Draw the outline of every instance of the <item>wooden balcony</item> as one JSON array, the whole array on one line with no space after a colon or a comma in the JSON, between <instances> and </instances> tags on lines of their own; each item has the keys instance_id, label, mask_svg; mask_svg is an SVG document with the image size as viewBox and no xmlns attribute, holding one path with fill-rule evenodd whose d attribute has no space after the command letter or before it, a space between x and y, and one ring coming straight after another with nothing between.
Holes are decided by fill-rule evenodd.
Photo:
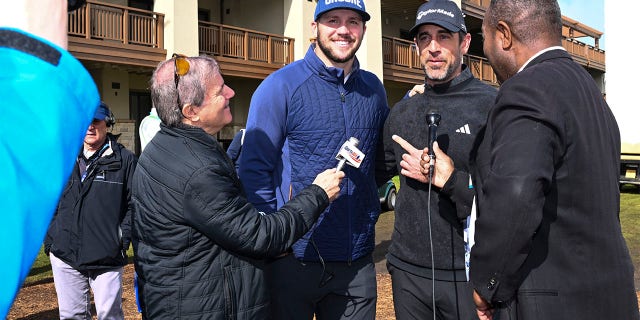
<instances>
[{"instance_id":1,"label":"wooden balcony","mask_svg":"<svg viewBox=\"0 0 640 320\"><path fill-rule=\"evenodd\" d=\"M605 51L599 48L599 40L603 33L575 20L563 15L562 20L563 24L562 33L563 37L562 44L565 49L570 53L574 60L583 66L605 72ZM462 8L465 13L480 19L483 18L490 3L490 0L462 0ZM583 38L589 38L593 39L595 46L589 45L578 40Z\"/></svg>"},{"instance_id":2,"label":"wooden balcony","mask_svg":"<svg viewBox=\"0 0 640 320\"><path fill-rule=\"evenodd\" d=\"M569 52L574 60L580 64L586 67L596 69L600 71L605 72L605 51L586 44L579 41L565 38L563 38L562 42L562 46Z\"/></svg>"},{"instance_id":3,"label":"wooden balcony","mask_svg":"<svg viewBox=\"0 0 640 320\"><path fill-rule=\"evenodd\" d=\"M424 81L424 74L418 56L413 48L413 42L397 38L382 36L383 68L383 76L384 80L389 80L406 83L420 83Z\"/></svg>"},{"instance_id":4,"label":"wooden balcony","mask_svg":"<svg viewBox=\"0 0 640 320\"><path fill-rule=\"evenodd\" d=\"M202 21L199 21L199 53L214 56L219 63L224 76L235 76L262 79L282 67L294 61L294 39L279 35Z\"/></svg>"},{"instance_id":5,"label":"wooden balcony","mask_svg":"<svg viewBox=\"0 0 640 320\"><path fill-rule=\"evenodd\" d=\"M466 15L469 15L479 19L483 18L490 3L490 0L461 0L461 7L463 11Z\"/></svg>"},{"instance_id":6,"label":"wooden balcony","mask_svg":"<svg viewBox=\"0 0 640 320\"><path fill-rule=\"evenodd\" d=\"M384 68L383 69L383 76L385 80L389 80L407 83L418 83L423 81L424 75L421 64L413 46L413 42L397 38L387 37L383 37L382 42ZM605 72L605 52L602 50L575 40L563 38L563 46L571 55L575 61L584 66ZM465 55L464 59L464 63L468 65L475 77L492 85L499 86L497 79L487 59L483 57L469 55Z\"/></svg>"},{"instance_id":7,"label":"wooden balcony","mask_svg":"<svg viewBox=\"0 0 640 320\"><path fill-rule=\"evenodd\" d=\"M424 82L424 73L419 58L413 46L413 42L401 39L388 37L383 37L382 41L383 61L383 76L385 80L390 80L400 82L414 84ZM464 55L464 63L468 66L475 77L485 82L494 86L499 86L496 77L487 59L475 56Z\"/></svg>"},{"instance_id":8,"label":"wooden balcony","mask_svg":"<svg viewBox=\"0 0 640 320\"><path fill-rule=\"evenodd\" d=\"M493 86L498 87L499 85L497 78L490 64L489 63L488 59L481 57L469 55L464 55L464 62L470 69L473 75L477 78Z\"/></svg>"},{"instance_id":9,"label":"wooden balcony","mask_svg":"<svg viewBox=\"0 0 640 320\"><path fill-rule=\"evenodd\" d=\"M463 4L468 4L478 6L476 7L488 8L489 5L491 1L489 0L462 0Z\"/></svg>"},{"instance_id":10,"label":"wooden balcony","mask_svg":"<svg viewBox=\"0 0 640 320\"><path fill-rule=\"evenodd\" d=\"M69 51L78 59L88 61L94 61L133 66L149 67L153 68L166 57L166 51L163 46L164 14L128 7L88 0L86 4L79 9L68 14L69 21L68 25Z\"/></svg>"}]
</instances>

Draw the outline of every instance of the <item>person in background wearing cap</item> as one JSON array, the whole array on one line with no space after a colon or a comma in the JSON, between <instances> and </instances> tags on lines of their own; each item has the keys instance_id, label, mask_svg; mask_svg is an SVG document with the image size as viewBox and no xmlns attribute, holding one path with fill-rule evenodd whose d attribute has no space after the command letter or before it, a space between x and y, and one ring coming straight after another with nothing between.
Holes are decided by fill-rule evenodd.
<instances>
[{"instance_id":1,"label":"person in background wearing cap","mask_svg":"<svg viewBox=\"0 0 640 320\"><path fill-rule=\"evenodd\" d=\"M127 262L126 252L131 241L131 223L133 211L133 202L131 196L132 178L137 161L135 155L117 142L117 137L107 132L107 128L113 126L115 119L106 104L100 103L93 120L86 131L83 147L77 157L75 166L64 190L45 239L45 252L50 258L58 301L60 319L92 319L89 289L92 289L98 319L123 319L122 300L122 281L123 267Z\"/></svg>"},{"instance_id":2,"label":"person in background wearing cap","mask_svg":"<svg viewBox=\"0 0 640 320\"><path fill-rule=\"evenodd\" d=\"M462 12L455 2L445 0L432 0L418 7L415 26L411 30L425 74L424 92L402 100L393 107L384 127L384 167L379 171L386 172L388 178L401 172L399 191L395 209L394 231L387 256L387 266L391 276L396 319L433 319L435 314L437 319L471 319L477 317L472 298L473 289L467 281L465 266L465 245L463 235L466 219L470 213L474 192L469 183L469 155L476 135L486 120L486 116L496 96L495 89L475 78L468 67L462 63L463 55L467 53L472 37L467 32ZM433 187L429 188L427 175L420 172L420 160L424 150L415 148L428 146L429 131L425 118L430 110L437 110L442 119L437 129L437 141L433 147L436 152L437 170L432 183ZM453 160L442 161L437 157L445 151Z\"/></svg>"},{"instance_id":3,"label":"person in background wearing cap","mask_svg":"<svg viewBox=\"0 0 640 320\"><path fill-rule=\"evenodd\" d=\"M2 278L0 289L0 319L5 319L16 295L28 273L37 255L63 188L72 169L74 160L90 122L99 103L98 91L91 76L81 63L67 51L67 13L82 5L84 1L50 0L12 0L0 2L0 60L2 64L2 76L0 80L0 110L0 167L3 171L0 183L2 221L0 225L0 243L4 244L0 253L0 274Z\"/></svg>"},{"instance_id":4,"label":"person in background wearing cap","mask_svg":"<svg viewBox=\"0 0 640 320\"><path fill-rule=\"evenodd\" d=\"M346 175L341 195L321 216L312 229L287 252L268 265L274 319L311 319L315 316L320 319L374 319L376 306L376 276L373 259L375 225L380 212L374 169L384 122L389 112L385 90L381 82L374 74L361 69L355 55L362 42L370 15L366 12L364 1L334 1L322 0L317 3L312 28L316 41L311 44L304 58L273 73L260 84L251 100L243 148L240 158L240 176L249 199L259 210L268 214L280 208L312 181L315 175L328 168L335 168L338 162L335 158L343 143L353 136L360 140L359 148L366 155L359 169L348 166L344 168Z\"/></svg>"},{"instance_id":5,"label":"person in background wearing cap","mask_svg":"<svg viewBox=\"0 0 640 320\"><path fill-rule=\"evenodd\" d=\"M497 99L488 116L485 130L478 137L472 158L472 170L477 192L477 213L475 243L471 251L470 275L480 319L558 320L571 319L640 319L634 285L634 268L622 232L619 218L620 200L619 187L620 135L616 120L593 78L582 66L575 62L562 46L562 14L557 0L493 0L487 9L482 26L484 52L491 64L501 85Z\"/></svg>"}]
</instances>

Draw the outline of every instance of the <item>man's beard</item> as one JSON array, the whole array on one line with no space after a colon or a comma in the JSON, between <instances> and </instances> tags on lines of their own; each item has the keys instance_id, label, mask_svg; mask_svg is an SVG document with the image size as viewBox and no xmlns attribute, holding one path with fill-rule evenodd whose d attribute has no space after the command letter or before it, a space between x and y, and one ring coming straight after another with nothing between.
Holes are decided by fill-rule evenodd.
<instances>
[{"instance_id":1,"label":"man's beard","mask_svg":"<svg viewBox=\"0 0 640 320\"><path fill-rule=\"evenodd\" d=\"M461 60L457 59L454 62L447 67L446 72L440 76L436 75L431 75L434 73L429 74L428 69L429 68L425 67L425 74L427 78L428 79L434 81L447 81L452 80L451 77L452 75L455 71L460 65L461 64ZM440 74L440 70L436 70L439 72Z\"/></svg>"},{"instance_id":2,"label":"man's beard","mask_svg":"<svg viewBox=\"0 0 640 320\"><path fill-rule=\"evenodd\" d=\"M329 46L324 46L325 42L320 40L320 37L318 37L317 45L327 58L336 63L345 63L349 61L354 58L355 55L360 46L361 42L357 44L357 46L350 51L347 55L347 56L343 58L335 56L334 54ZM328 39L327 42L329 41Z\"/></svg>"}]
</instances>

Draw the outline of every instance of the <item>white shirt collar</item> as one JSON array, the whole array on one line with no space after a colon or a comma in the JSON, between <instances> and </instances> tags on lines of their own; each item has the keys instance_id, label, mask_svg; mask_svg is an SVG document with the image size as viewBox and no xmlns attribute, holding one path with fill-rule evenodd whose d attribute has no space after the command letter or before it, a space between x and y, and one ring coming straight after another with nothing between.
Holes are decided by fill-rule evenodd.
<instances>
[{"instance_id":1,"label":"white shirt collar","mask_svg":"<svg viewBox=\"0 0 640 320\"><path fill-rule=\"evenodd\" d=\"M553 46L551 47L546 48L542 50L541 50L528 59L521 67L518 71L518 73L524 69L529 63L537 57L541 55L546 52L553 50L563 50L567 51L561 46Z\"/></svg>"}]
</instances>

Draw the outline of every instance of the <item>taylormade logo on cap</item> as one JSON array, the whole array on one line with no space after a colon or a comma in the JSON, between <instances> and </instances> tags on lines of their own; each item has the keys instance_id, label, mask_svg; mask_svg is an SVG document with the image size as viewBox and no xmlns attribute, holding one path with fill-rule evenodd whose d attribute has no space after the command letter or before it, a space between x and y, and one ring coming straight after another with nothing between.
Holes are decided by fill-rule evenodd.
<instances>
[{"instance_id":1,"label":"taylormade logo on cap","mask_svg":"<svg viewBox=\"0 0 640 320\"><path fill-rule=\"evenodd\" d=\"M452 12L441 9L430 9L426 11L422 11L418 13L417 18L419 21L423 17L428 14L435 13L448 15L449 17L453 18L456 16Z\"/></svg>"},{"instance_id":2,"label":"taylormade logo on cap","mask_svg":"<svg viewBox=\"0 0 640 320\"><path fill-rule=\"evenodd\" d=\"M420 26L426 24L434 24L442 27L452 32L467 32L466 26L464 20L464 15L456 3L449 0L430 0L419 7L416 16L416 22L410 31L411 36L415 36Z\"/></svg>"}]
</instances>

